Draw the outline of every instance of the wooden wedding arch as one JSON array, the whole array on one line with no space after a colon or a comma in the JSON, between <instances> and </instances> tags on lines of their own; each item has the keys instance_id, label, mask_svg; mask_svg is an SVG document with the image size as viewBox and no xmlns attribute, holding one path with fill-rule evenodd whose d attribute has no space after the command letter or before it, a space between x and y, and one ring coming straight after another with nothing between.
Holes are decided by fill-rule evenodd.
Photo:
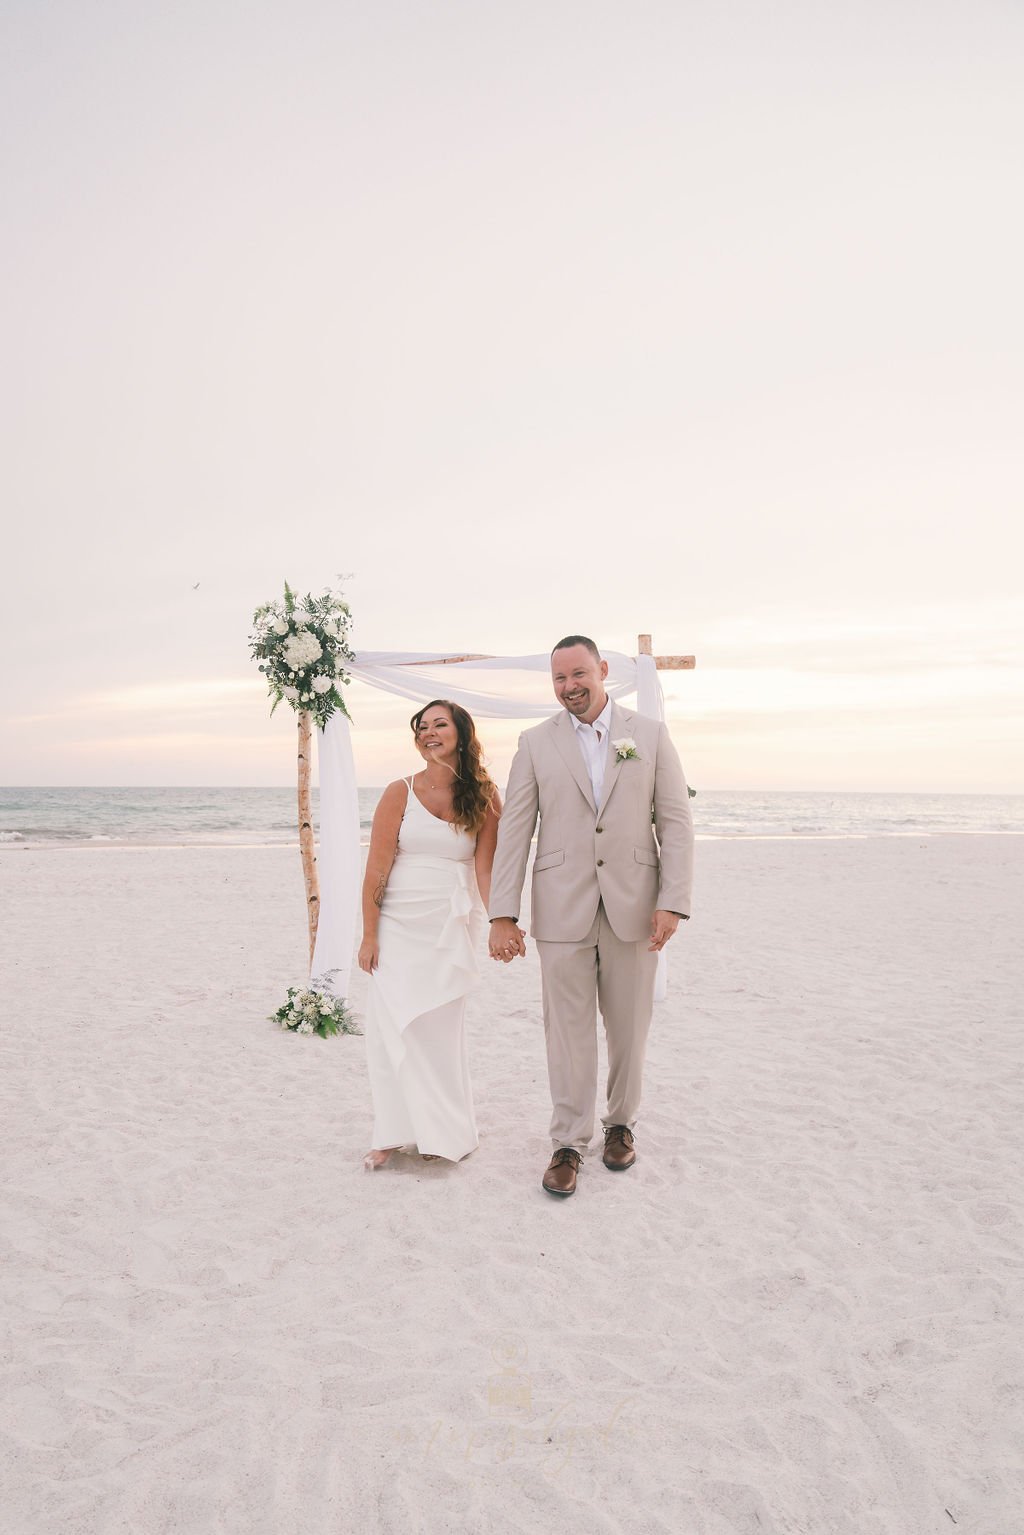
<instances>
[{"instance_id":1,"label":"wooden wedding arch","mask_svg":"<svg viewBox=\"0 0 1024 1535\"><path fill-rule=\"evenodd\" d=\"M299 838L307 907L310 962L312 963L319 921L320 895L311 799L312 752L312 715L309 710L297 712L298 748L298 808ZM694 655L654 655L651 634L639 634L637 642L637 654L654 658L656 668L660 671L693 670L697 663ZM398 663L410 666L435 666L456 664L470 661L499 659L482 653L468 653L433 660Z\"/></svg>"}]
</instances>

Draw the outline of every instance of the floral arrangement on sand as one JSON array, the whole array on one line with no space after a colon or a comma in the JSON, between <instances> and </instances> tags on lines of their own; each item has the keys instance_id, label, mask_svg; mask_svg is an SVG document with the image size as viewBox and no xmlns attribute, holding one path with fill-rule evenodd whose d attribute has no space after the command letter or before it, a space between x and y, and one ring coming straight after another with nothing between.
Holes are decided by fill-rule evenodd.
<instances>
[{"instance_id":1,"label":"floral arrangement on sand","mask_svg":"<svg viewBox=\"0 0 1024 1535\"><path fill-rule=\"evenodd\" d=\"M301 1035L316 1034L323 1039L339 1033L356 1034L361 1033L344 1001L333 995L330 989L331 972L311 978L307 987L290 986L287 991L287 1000L270 1018L282 1029Z\"/></svg>"}]
</instances>

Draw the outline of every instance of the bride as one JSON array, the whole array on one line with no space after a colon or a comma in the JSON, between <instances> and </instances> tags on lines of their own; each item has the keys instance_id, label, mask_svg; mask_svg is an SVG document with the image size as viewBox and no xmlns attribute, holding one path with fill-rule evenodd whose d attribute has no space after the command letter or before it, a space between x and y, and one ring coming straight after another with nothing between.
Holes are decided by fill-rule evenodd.
<instances>
[{"instance_id":1,"label":"bride","mask_svg":"<svg viewBox=\"0 0 1024 1535\"><path fill-rule=\"evenodd\" d=\"M412 1144L424 1157L458 1161L478 1147L464 1026L465 998L478 976L477 954L485 925L480 899L487 904L501 806L497 791L484 766L473 720L461 705L434 699L410 720L416 747L426 765L421 772L388 785L375 811L363 887L363 934L357 962L370 977L365 1022L367 1061L374 1111L373 1148L363 1160L367 1172L385 1165L395 1150Z\"/></svg>"}]
</instances>

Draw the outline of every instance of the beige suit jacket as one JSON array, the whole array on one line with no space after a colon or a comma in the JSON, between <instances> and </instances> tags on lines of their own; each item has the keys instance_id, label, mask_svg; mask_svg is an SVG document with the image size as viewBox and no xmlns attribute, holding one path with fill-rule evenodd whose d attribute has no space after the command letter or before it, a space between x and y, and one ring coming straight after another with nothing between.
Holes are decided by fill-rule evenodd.
<instances>
[{"instance_id":1,"label":"beige suit jacket","mask_svg":"<svg viewBox=\"0 0 1024 1535\"><path fill-rule=\"evenodd\" d=\"M492 875L489 916L518 918L531 841L539 814L540 824L532 884L532 935L541 941L578 942L590 931L601 900L614 933L623 941L636 942L648 936L655 908L690 915L693 832L687 787L677 753L663 724L613 704L608 758L600 805L595 804L585 760L566 710L522 734L510 772ZM634 739L638 756L620 762L611 743L624 736Z\"/></svg>"}]
</instances>

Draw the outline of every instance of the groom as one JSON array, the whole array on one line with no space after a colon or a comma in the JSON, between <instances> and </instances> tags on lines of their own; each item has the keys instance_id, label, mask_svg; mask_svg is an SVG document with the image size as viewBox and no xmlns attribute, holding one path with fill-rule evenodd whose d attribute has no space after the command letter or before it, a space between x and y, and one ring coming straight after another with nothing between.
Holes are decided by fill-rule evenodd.
<instances>
[{"instance_id":1,"label":"groom","mask_svg":"<svg viewBox=\"0 0 1024 1535\"><path fill-rule=\"evenodd\" d=\"M553 1154L541 1184L552 1195L566 1197L575 1193L577 1173L594 1131L597 1072L596 1006L604 1018L609 1068L603 1162L612 1172L628 1169L636 1160L633 1131L640 1102L644 1056L652 1009L657 955L689 914L693 836L688 793L679 759L663 724L612 704L604 690L608 669L592 639L572 634L556 644L551 657L552 685L563 712L523 733L511 768L493 868L489 907L491 957L507 962L526 951L517 917L537 815L540 823L532 886L532 928L541 960L545 1036L553 1111L551 1126Z\"/></svg>"}]
</instances>

